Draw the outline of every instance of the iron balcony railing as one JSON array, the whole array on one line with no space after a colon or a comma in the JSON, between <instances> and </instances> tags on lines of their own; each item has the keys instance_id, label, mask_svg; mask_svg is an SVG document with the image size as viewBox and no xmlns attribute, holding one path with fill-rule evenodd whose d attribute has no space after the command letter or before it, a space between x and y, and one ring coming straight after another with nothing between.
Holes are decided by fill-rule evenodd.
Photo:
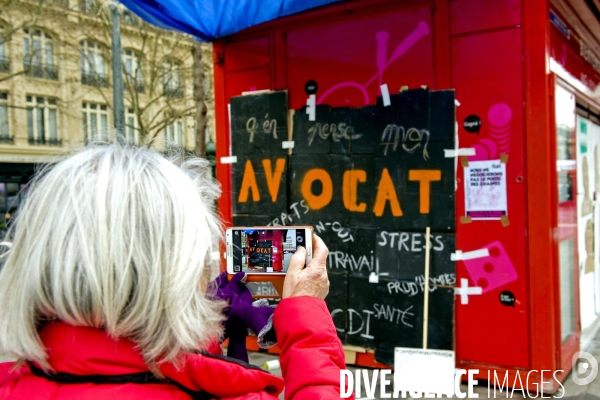
<instances>
[{"instance_id":1,"label":"iron balcony railing","mask_svg":"<svg viewBox=\"0 0 600 400\"><path fill-rule=\"evenodd\" d=\"M43 138L33 138L29 137L27 142L31 145L43 145L58 146L62 146L62 139L49 139L47 140Z\"/></svg>"},{"instance_id":2,"label":"iron balcony railing","mask_svg":"<svg viewBox=\"0 0 600 400\"><path fill-rule=\"evenodd\" d=\"M24 63L25 74L28 76L43 79L54 80L58 80L58 67L53 65L33 65L26 63Z\"/></svg>"},{"instance_id":3,"label":"iron balcony railing","mask_svg":"<svg viewBox=\"0 0 600 400\"><path fill-rule=\"evenodd\" d=\"M105 88L109 86L108 77L105 75L94 73L82 73L81 78L81 84L85 85L97 87L103 87Z\"/></svg>"}]
</instances>

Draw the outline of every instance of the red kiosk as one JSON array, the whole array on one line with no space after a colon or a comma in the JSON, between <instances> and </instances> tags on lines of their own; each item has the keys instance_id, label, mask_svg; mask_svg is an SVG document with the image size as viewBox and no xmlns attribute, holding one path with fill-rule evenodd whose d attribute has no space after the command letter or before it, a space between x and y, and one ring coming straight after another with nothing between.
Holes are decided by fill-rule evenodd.
<instances>
[{"instance_id":1,"label":"red kiosk","mask_svg":"<svg viewBox=\"0 0 600 400\"><path fill-rule=\"evenodd\" d=\"M596 1L560 0L422 0L359 0L336 3L257 26L214 43L215 96L217 136L217 176L224 190L218 206L226 221L231 222L231 166L218 160L230 154L228 107L230 97L257 90L288 90L289 109L299 109L306 104L305 83L312 78L318 82L317 104L357 107L375 103L382 82L394 93L403 88L456 89L459 148L475 149L468 161L501 159L506 163L508 215L501 220L476 220L466 216L463 168L457 168L456 213L456 248L464 252L485 248L490 249L490 261L456 262L456 284L463 278L482 288L482 295L469 296L467 305L455 300L455 347L457 368L480 369L479 379L488 379L488 371L508 372L511 386L517 371L522 374L533 370L530 381L542 382L541 370L564 370L556 376L563 380L572 367L574 354L581 348L582 332L591 334L598 325L597 315L600 311L600 203L596 203L600 194L600 98L596 89L600 81L600 4ZM371 358L358 356L356 363L374 365Z\"/></svg>"}]
</instances>

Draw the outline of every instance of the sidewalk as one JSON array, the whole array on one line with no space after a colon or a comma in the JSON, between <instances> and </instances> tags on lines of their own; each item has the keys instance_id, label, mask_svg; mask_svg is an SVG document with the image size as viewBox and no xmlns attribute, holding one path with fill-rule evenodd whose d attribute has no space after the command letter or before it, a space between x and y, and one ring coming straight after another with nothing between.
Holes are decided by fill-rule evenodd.
<instances>
[{"instance_id":1,"label":"sidewalk","mask_svg":"<svg viewBox=\"0 0 600 400\"><path fill-rule=\"evenodd\" d=\"M572 399L593 400L600 399L600 370L598 376L589 384L585 386L581 386L574 383L572 373L569 375L563 384L565 388L564 391L565 395L564 399L568 400ZM600 362L600 335L596 335L594 339L589 342L585 347L585 351L591 354L596 360Z\"/></svg>"}]
</instances>

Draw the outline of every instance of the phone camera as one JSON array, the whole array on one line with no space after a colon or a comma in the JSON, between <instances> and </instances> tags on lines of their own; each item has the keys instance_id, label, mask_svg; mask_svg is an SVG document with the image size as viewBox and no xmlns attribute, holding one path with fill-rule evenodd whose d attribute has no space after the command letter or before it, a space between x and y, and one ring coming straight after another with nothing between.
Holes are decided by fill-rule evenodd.
<instances>
[{"instance_id":1,"label":"phone camera","mask_svg":"<svg viewBox=\"0 0 600 400\"><path fill-rule=\"evenodd\" d=\"M298 243L302 243L303 241L303 237L301 236L297 236L296 240Z\"/></svg>"}]
</instances>

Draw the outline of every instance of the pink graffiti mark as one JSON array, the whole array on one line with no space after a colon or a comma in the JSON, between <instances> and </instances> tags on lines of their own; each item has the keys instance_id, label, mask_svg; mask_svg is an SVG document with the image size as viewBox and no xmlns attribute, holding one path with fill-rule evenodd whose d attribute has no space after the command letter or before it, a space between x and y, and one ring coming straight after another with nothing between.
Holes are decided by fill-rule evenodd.
<instances>
[{"instance_id":1,"label":"pink graffiti mark","mask_svg":"<svg viewBox=\"0 0 600 400\"><path fill-rule=\"evenodd\" d=\"M493 140L486 138L482 138L478 143L473 146L476 154L468 157L469 161L475 161L488 160L497 158L498 154L498 148L496 144Z\"/></svg>"},{"instance_id":2,"label":"pink graffiti mark","mask_svg":"<svg viewBox=\"0 0 600 400\"><path fill-rule=\"evenodd\" d=\"M475 150L476 155L468 157L469 161L475 161L497 159L502 154L508 154L510 150L511 122L513 117L512 109L506 103L496 103L489 108L487 116L489 126L488 131L490 138L482 138L476 144L472 146Z\"/></svg>"},{"instance_id":3,"label":"pink graffiti mark","mask_svg":"<svg viewBox=\"0 0 600 400\"><path fill-rule=\"evenodd\" d=\"M423 37L430 33L430 28L425 22L421 21L417 26L396 48L389 59L387 59L387 42L389 38L389 32L378 32L375 36L377 43L377 49L376 60L377 72L364 84L353 81L349 81L341 82L331 87L322 94L317 100L317 104L321 104L330 94L344 87L356 88L361 92L364 98L364 105L370 104L370 98L367 89L377 78L378 86L382 85L382 80L383 74L392 62L396 60L406 53L411 48Z\"/></svg>"},{"instance_id":4,"label":"pink graffiti mark","mask_svg":"<svg viewBox=\"0 0 600 400\"><path fill-rule=\"evenodd\" d=\"M567 56L568 52L566 44L563 43L561 46L561 52L559 62L560 60L561 65L566 66L567 62Z\"/></svg>"},{"instance_id":5,"label":"pink graffiti mark","mask_svg":"<svg viewBox=\"0 0 600 400\"><path fill-rule=\"evenodd\" d=\"M489 256L475 259L465 260L463 262L471 279L477 286L482 287L482 294L488 292L505 285L518 279L518 274L505 249L500 241L495 241L483 247L489 250Z\"/></svg>"},{"instance_id":6,"label":"pink graffiti mark","mask_svg":"<svg viewBox=\"0 0 600 400\"><path fill-rule=\"evenodd\" d=\"M513 116L511 108L506 103L496 103L488 110L489 132L490 137L498 143L500 152L508 154L510 147L510 131L512 118Z\"/></svg>"}]
</instances>

